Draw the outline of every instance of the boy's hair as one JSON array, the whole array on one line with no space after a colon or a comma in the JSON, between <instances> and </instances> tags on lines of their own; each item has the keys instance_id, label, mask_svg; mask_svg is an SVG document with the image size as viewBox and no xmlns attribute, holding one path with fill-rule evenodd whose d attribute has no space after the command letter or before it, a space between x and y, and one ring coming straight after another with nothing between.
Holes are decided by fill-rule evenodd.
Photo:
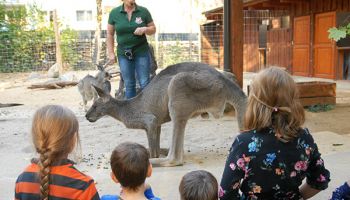
<instances>
[{"instance_id":1,"label":"boy's hair","mask_svg":"<svg viewBox=\"0 0 350 200\"><path fill-rule=\"evenodd\" d=\"M75 145L79 143L79 136L78 132L79 128L78 120L72 111L64 107L57 105L48 105L38 109L34 115L32 125L32 138L36 150L40 155L38 163L40 169L39 174L41 199L47 200L49 195L49 181L50 167L54 161L65 158L70 153L74 150Z\"/></svg>"},{"instance_id":2,"label":"boy's hair","mask_svg":"<svg viewBox=\"0 0 350 200\"><path fill-rule=\"evenodd\" d=\"M183 176L179 186L179 193L180 191L181 200L217 200L218 198L218 184L216 178L209 172L202 170L196 170L198 171L193 171L188 173Z\"/></svg>"},{"instance_id":3,"label":"boy's hair","mask_svg":"<svg viewBox=\"0 0 350 200\"><path fill-rule=\"evenodd\" d=\"M289 141L298 136L299 129L303 124L305 120L305 115L304 110L299 100L299 93L296 84L291 76L285 71L276 67L270 67L259 72L254 79L250 86L250 91L245 118L245 129L250 130L255 129L260 130L267 127L272 126L282 141Z\"/></svg>"},{"instance_id":4,"label":"boy's hair","mask_svg":"<svg viewBox=\"0 0 350 200\"><path fill-rule=\"evenodd\" d=\"M148 172L148 168L150 164L149 159L149 153L145 147L136 143L126 142L117 146L113 151L110 158L111 166L112 171L119 182L121 186L135 191L144 183Z\"/></svg>"}]
</instances>

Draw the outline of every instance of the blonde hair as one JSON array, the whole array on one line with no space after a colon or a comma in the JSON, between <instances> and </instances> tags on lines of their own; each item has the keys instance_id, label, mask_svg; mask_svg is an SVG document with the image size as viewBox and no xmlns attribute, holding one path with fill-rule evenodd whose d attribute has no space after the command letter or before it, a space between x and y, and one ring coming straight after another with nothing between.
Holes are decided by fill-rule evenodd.
<instances>
[{"instance_id":1,"label":"blonde hair","mask_svg":"<svg viewBox=\"0 0 350 200\"><path fill-rule=\"evenodd\" d=\"M41 199L48 200L49 192L49 181L50 167L53 163L55 161L66 158L74 149L75 145L79 143L79 136L78 132L79 128L78 120L72 111L62 106L56 105L47 105L37 110L34 116L32 126L32 138L36 151L40 154L40 158L38 162L40 169L39 174Z\"/></svg>"},{"instance_id":2,"label":"blonde hair","mask_svg":"<svg viewBox=\"0 0 350 200\"><path fill-rule=\"evenodd\" d=\"M250 93L248 99L248 103L245 118L245 129L250 130L254 129L259 130L271 126L274 128L279 139L283 141L289 141L298 136L298 133L305 120L305 115L304 110L299 100L299 96L296 84L291 76L283 70L276 67L270 67L259 72L254 79L250 86Z\"/></svg>"}]
</instances>

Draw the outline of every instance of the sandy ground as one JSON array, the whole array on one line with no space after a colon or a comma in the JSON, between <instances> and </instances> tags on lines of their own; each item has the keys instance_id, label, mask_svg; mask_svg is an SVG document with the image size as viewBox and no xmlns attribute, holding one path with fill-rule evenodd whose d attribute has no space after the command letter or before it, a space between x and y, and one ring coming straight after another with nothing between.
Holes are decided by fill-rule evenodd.
<instances>
[{"instance_id":1,"label":"sandy ground","mask_svg":"<svg viewBox=\"0 0 350 200\"><path fill-rule=\"evenodd\" d=\"M105 117L94 123L90 123L85 119L83 110L80 104L81 98L76 87L69 87L55 90L35 89L26 89L31 84L48 80L43 78L27 80L28 74L0 74L0 103L23 103L23 106L0 108L0 196L1 200L13 199L14 186L16 178L29 162L31 157L35 156L31 142L30 134L31 118L36 109L46 104L60 104L66 106L75 112L80 123L81 151L75 154L83 158L77 167L91 176L96 180L98 189L100 194L115 194L119 192L119 186L113 184L109 177L110 170L109 163L110 153L115 146L122 142L133 141L147 146L146 134L141 130L128 129L121 123L109 117ZM220 180L228 150L238 130L236 118L231 114L220 119L205 119L197 118L190 120L186 128L185 145L185 162L184 166L165 168L154 168L154 173L147 181L151 184L156 195L167 200L178 200L178 185L182 176L191 170L204 169L210 171ZM341 82L337 89L337 105L334 110L321 113L313 113L307 112L306 126L311 130L322 154L329 157L332 162L337 162L337 155L349 156L350 142L350 82ZM167 148L171 137L171 124L167 123L162 126L161 148ZM312 199L324 199L330 195L332 189L343 181L341 176L331 183L330 188L324 193ZM350 165L343 160L337 165L329 164L332 169L340 165L349 169ZM74 72L78 80L89 72ZM250 74L245 74L245 85L249 83ZM113 87L117 87L117 80L113 80ZM350 177L343 175L344 180Z\"/></svg>"}]
</instances>

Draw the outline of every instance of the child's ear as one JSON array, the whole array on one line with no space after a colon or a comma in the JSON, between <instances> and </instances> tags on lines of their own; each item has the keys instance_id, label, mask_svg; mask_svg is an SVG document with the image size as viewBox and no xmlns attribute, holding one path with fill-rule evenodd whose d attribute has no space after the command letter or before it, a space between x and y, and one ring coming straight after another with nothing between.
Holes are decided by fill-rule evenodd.
<instances>
[{"instance_id":1,"label":"child's ear","mask_svg":"<svg viewBox=\"0 0 350 200\"><path fill-rule=\"evenodd\" d=\"M110 174L111 178L115 183L119 183L118 179L116 177L112 171Z\"/></svg>"},{"instance_id":2,"label":"child's ear","mask_svg":"<svg viewBox=\"0 0 350 200\"><path fill-rule=\"evenodd\" d=\"M148 167L147 176L148 177L150 177L152 174L153 169L152 168L152 164L150 163Z\"/></svg>"}]
</instances>

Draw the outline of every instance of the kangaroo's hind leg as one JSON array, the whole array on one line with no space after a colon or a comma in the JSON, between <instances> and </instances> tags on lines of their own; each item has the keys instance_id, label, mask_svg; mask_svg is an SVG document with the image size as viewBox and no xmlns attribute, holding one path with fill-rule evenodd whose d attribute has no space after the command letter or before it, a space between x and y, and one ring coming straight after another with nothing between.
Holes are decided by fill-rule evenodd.
<instances>
[{"instance_id":1,"label":"kangaroo's hind leg","mask_svg":"<svg viewBox=\"0 0 350 200\"><path fill-rule=\"evenodd\" d=\"M185 129L188 119L200 108L196 105L197 101L191 98L189 98L195 91L188 87L187 82L183 79L193 78L188 76L185 74L179 74L173 78L169 84L168 89L168 94L169 100L168 105L169 113L172 123L172 137L168 155L166 158L155 159L151 160L152 164L156 165L165 166L174 166L183 164L184 149L184 141Z\"/></svg>"},{"instance_id":2,"label":"kangaroo's hind leg","mask_svg":"<svg viewBox=\"0 0 350 200\"><path fill-rule=\"evenodd\" d=\"M185 127L187 123L187 120L180 120L174 119L173 122L173 127L171 144L169 150L168 156L165 158L161 158L151 159L152 164L156 166L173 166L182 165L183 163L183 157L184 151L183 153L184 141Z\"/></svg>"}]
</instances>

